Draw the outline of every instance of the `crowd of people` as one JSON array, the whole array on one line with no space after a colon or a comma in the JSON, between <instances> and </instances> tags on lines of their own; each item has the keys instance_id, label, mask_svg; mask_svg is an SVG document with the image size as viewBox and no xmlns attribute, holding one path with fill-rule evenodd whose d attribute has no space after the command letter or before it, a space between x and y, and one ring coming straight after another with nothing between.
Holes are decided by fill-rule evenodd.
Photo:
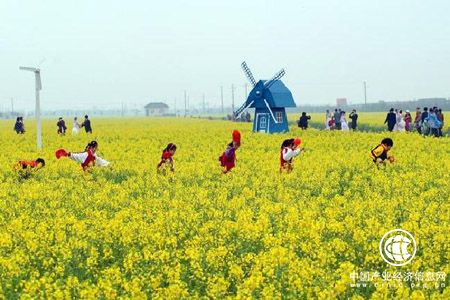
<instances>
[{"instance_id":1,"label":"crowd of people","mask_svg":"<svg viewBox=\"0 0 450 300\"><path fill-rule=\"evenodd\" d=\"M415 130L419 133L425 136L428 135L439 137L443 135L442 131L444 124L444 116L441 109L437 107L430 108L426 107L422 109L418 107L415 112L414 121L409 110L407 110L403 114L403 110L391 108L387 114L384 122L387 126L388 131L410 132Z\"/></svg>"},{"instance_id":2,"label":"crowd of people","mask_svg":"<svg viewBox=\"0 0 450 300\"><path fill-rule=\"evenodd\" d=\"M347 123L346 112L340 109L335 109L334 113L329 111L331 110L326 110L325 119L325 130L341 130L343 131L356 130L357 126L358 115L354 108L349 115L350 122ZM302 112L301 116L297 122L299 128L305 131L308 127L308 123L311 118L306 112Z\"/></svg>"},{"instance_id":3,"label":"crowd of people","mask_svg":"<svg viewBox=\"0 0 450 300\"><path fill-rule=\"evenodd\" d=\"M355 130L356 130L357 126L358 114L357 114L355 109L353 109L351 113L349 115L350 122L348 122L346 116L346 112L340 109L335 109L334 113L329 111L330 110L326 110L326 114L325 127L326 130L336 130L349 131L350 129Z\"/></svg>"},{"instance_id":4,"label":"crowd of people","mask_svg":"<svg viewBox=\"0 0 450 300\"><path fill-rule=\"evenodd\" d=\"M91 122L88 115L85 115L85 117L84 121L80 124L77 117L74 117L73 123L72 134L73 135L77 135L79 132L80 128L85 128L85 132L88 133L92 133L92 129ZM63 117L59 117L57 123L56 122L57 130L57 134L60 135L64 136L65 135L67 131L67 127L65 121ZM14 131L15 130L17 134L24 134L25 132L25 127L23 119L23 117L17 117L14 127Z\"/></svg>"}]
</instances>

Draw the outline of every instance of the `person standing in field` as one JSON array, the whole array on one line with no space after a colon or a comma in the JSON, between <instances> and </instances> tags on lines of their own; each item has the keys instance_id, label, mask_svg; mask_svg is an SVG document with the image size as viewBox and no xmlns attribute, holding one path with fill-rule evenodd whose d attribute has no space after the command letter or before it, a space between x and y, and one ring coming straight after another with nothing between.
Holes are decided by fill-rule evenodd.
<instances>
[{"instance_id":1,"label":"person standing in field","mask_svg":"<svg viewBox=\"0 0 450 300\"><path fill-rule=\"evenodd\" d=\"M328 109L326 110L325 123L325 128L326 130L330 130L330 123L331 125L330 121L332 120L332 115Z\"/></svg>"},{"instance_id":2,"label":"person standing in field","mask_svg":"<svg viewBox=\"0 0 450 300\"><path fill-rule=\"evenodd\" d=\"M91 120L90 122L88 115L85 115L85 119L84 122L80 125L85 128L85 132L87 133L91 133L92 134Z\"/></svg>"},{"instance_id":3,"label":"person standing in field","mask_svg":"<svg viewBox=\"0 0 450 300\"><path fill-rule=\"evenodd\" d=\"M23 122L23 118L21 117L17 117L16 120L15 127L14 125L14 130L15 130L17 134L24 134L25 132L24 124Z\"/></svg>"},{"instance_id":4,"label":"person standing in field","mask_svg":"<svg viewBox=\"0 0 450 300\"><path fill-rule=\"evenodd\" d=\"M355 109L354 108L349 116L352 121L351 122L351 128L352 130L356 130L357 126L357 124L358 114L357 114Z\"/></svg>"},{"instance_id":5,"label":"person standing in field","mask_svg":"<svg viewBox=\"0 0 450 300\"><path fill-rule=\"evenodd\" d=\"M290 139L284 140L281 146L280 159L280 172L281 174L284 170L288 173L292 172L293 166L292 161L294 157L298 155L303 151L304 151L304 148L300 148L301 140L298 138L295 139Z\"/></svg>"},{"instance_id":6,"label":"person standing in field","mask_svg":"<svg viewBox=\"0 0 450 300\"><path fill-rule=\"evenodd\" d=\"M299 126L302 130L306 130L308 127L308 120L309 120L312 118L305 113L307 112L302 112L302 114L298 122L298 128Z\"/></svg>"},{"instance_id":7,"label":"person standing in field","mask_svg":"<svg viewBox=\"0 0 450 300\"><path fill-rule=\"evenodd\" d=\"M240 147L241 141L241 135L239 131L238 130L234 130L232 134L232 142L228 144L227 148L222 154L219 158L220 163L223 168L223 169L222 173L225 174L232 170L235 166L236 160L236 150Z\"/></svg>"},{"instance_id":8,"label":"person standing in field","mask_svg":"<svg viewBox=\"0 0 450 300\"><path fill-rule=\"evenodd\" d=\"M65 126L65 122L61 116L58 120L57 125L56 123L58 130L57 128L57 133L60 135L65 135L65 133L67 129L66 124Z\"/></svg>"},{"instance_id":9,"label":"person standing in field","mask_svg":"<svg viewBox=\"0 0 450 300\"><path fill-rule=\"evenodd\" d=\"M429 127L430 127L431 131L431 135L438 137L440 136L439 131L440 126L441 128L441 123L439 120L435 111L436 110L438 110L434 108L431 108L427 119Z\"/></svg>"},{"instance_id":10,"label":"person standing in field","mask_svg":"<svg viewBox=\"0 0 450 300\"><path fill-rule=\"evenodd\" d=\"M414 123L414 125L416 129L419 133L420 135L421 133L421 117L422 113L420 107L417 107L416 109L416 113Z\"/></svg>"},{"instance_id":11,"label":"person standing in field","mask_svg":"<svg viewBox=\"0 0 450 300\"><path fill-rule=\"evenodd\" d=\"M92 141L88 143L84 151L85 152L68 152L64 149L58 149L55 153L57 159L60 159L62 157L67 157L71 159L76 162L80 163L84 171L88 170L90 167L95 166L106 167L111 164L97 155L96 152L98 148L98 144L96 141Z\"/></svg>"},{"instance_id":12,"label":"person standing in field","mask_svg":"<svg viewBox=\"0 0 450 300\"><path fill-rule=\"evenodd\" d=\"M80 125L78 122L77 117L74 117L73 124L72 135L78 135L79 131Z\"/></svg>"},{"instance_id":13,"label":"person standing in field","mask_svg":"<svg viewBox=\"0 0 450 300\"><path fill-rule=\"evenodd\" d=\"M430 128L428 122L428 116L429 114L427 106L426 108L425 106L421 115L421 133L424 135L428 135L430 130Z\"/></svg>"},{"instance_id":14,"label":"person standing in field","mask_svg":"<svg viewBox=\"0 0 450 300\"><path fill-rule=\"evenodd\" d=\"M412 117L409 110L406 110L405 116L404 118L405 124L405 128L406 132L410 132L411 130L411 125Z\"/></svg>"},{"instance_id":15,"label":"person standing in field","mask_svg":"<svg viewBox=\"0 0 450 300\"><path fill-rule=\"evenodd\" d=\"M171 143L170 142L162 152L161 160L157 166L157 171L160 172L163 165L165 165L170 168L170 171L174 172L174 164L173 157L177 148L177 146L175 144Z\"/></svg>"},{"instance_id":16,"label":"person standing in field","mask_svg":"<svg viewBox=\"0 0 450 300\"><path fill-rule=\"evenodd\" d=\"M396 115L393 108L391 108L389 112L386 116L384 123L385 125L387 122L388 130L389 131L393 132L394 127L396 124Z\"/></svg>"},{"instance_id":17,"label":"person standing in field","mask_svg":"<svg viewBox=\"0 0 450 300\"><path fill-rule=\"evenodd\" d=\"M337 130L341 130L341 112L339 108L339 112L337 108L336 110L335 108L334 117L335 126Z\"/></svg>"},{"instance_id":18,"label":"person standing in field","mask_svg":"<svg viewBox=\"0 0 450 300\"><path fill-rule=\"evenodd\" d=\"M397 115L396 122L397 131L404 132L405 130L405 122L403 117L403 113L400 109Z\"/></svg>"},{"instance_id":19,"label":"person standing in field","mask_svg":"<svg viewBox=\"0 0 450 300\"><path fill-rule=\"evenodd\" d=\"M444 124L444 116L442 112L442 109L439 108L437 111L437 117L441 124L440 128L439 129L439 136L443 136L443 132L442 132Z\"/></svg>"},{"instance_id":20,"label":"person standing in field","mask_svg":"<svg viewBox=\"0 0 450 300\"><path fill-rule=\"evenodd\" d=\"M346 114L345 111L341 111L341 130L344 131L349 131L349 128L345 115Z\"/></svg>"}]
</instances>

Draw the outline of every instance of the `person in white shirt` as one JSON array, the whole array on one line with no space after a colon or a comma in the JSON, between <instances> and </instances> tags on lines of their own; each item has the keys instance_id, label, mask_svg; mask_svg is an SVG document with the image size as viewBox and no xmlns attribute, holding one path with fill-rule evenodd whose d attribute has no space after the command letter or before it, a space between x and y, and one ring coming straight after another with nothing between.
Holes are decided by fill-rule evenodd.
<instances>
[{"instance_id":1,"label":"person in white shirt","mask_svg":"<svg viewBox=\"0 0 450 300\"><path fill-rule=\"evenodd\" d=\"M73 125L72 134L73 135L77 135L79 132L80 125L77 120L77 117L74 117Z\"/></svg>"},{"instance_id":2,"label":"person in white shirt","mask_svg":"<svg viewBox=\"0 0 450 300\"><path fill-rule=\"evenodd\" d=\"M281 173L285 170L289 173L291 172L293 168L292 161L293 158L298 155L303 151L304 151L304 148L300 148L301 140L298 138L294 139L290 139L284 140L281 146L280 159L280 173Z\"/></svg>"},{"instance_id":3,"label":"person in white shirt","mask_svg":"<svg viewBox=\"0 0 450 300\"><path fill-rule=\"evenodd\" d=\"M345 113L343 110L341 113L341 130L344 131L349 131L349 127L347 122L346 120Z\"/></svg>"},{"instance_id":4,"label":"person in white shirt","mask_svg":"<svg viewBox=\"0 0 450 300\"><path fill-rule=\"evenodd\" d=\"M98 143L95 141L91 141L86 147L84 152L68 152L64 149L58 149L55 154L58 159L62 157L67 157L81 164L81 166L85 172L89 167L95 166L106 167L110 165L110 163L100 157L95 153L98 148Z\"/></svg>"}]
</instances>

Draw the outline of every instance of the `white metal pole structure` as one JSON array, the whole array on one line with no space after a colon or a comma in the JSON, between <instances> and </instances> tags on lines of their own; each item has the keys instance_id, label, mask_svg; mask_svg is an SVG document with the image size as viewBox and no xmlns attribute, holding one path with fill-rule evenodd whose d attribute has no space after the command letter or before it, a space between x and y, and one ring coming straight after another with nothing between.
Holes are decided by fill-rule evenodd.
<instances>
[{"instance_id":1,"label":"white metal pole structure","mask_svg":"<svg viewBox=\"0 0 450 300\"><path fill-rule=\"evenodd\" d=\"M40 107L40 102L39 93L42 88L40 73L40 69L38 68L26 67L19 67L20 70L29 71L33 72L35 75L35 91L36 95L35 112L37 128L37 146L38 150L42 150L42 132L41 121L40 116L41 118Z\"/></svg>"}]
</instances>

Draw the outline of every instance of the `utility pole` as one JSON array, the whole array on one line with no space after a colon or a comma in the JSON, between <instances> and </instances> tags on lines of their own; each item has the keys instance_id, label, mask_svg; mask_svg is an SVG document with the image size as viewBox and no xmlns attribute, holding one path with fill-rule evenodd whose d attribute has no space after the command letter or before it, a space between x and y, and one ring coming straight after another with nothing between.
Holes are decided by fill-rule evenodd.
<instances>
[{"instance_id":1,"label":"utility pole","mask_svg":"<svg viewBox=\"0 0 450 300\"><path fill-rule=\"evenodd\" d=\"M234 106L234 88L235 90L234 85L233 83L231 87L232 97L232 118L234 121L234 109L235 111Z\"/></svg>"},{"instance_id":2,"label":"utility pole","mask_svg":"<svg viewBox=\"0 0 450 300\"><path fill-rule=\"evenodd\" d=\"M36 68L28 67L19 67L20 70L29 71L33 72L35 75L35 99L36 97L35 105L35 109L37 136L37 149L40 150L42 149L42 128L41 121L40 100L40 95L39 93L41 89L42 91L42 86L40 73L40 69Z\"/></svg>"},{"instance_id":3,"label":"utility pole","mask_svg":"<svg viewBox=\"0 0 450 300\"><path fill-rule=\"evenodd\" d=\"M11 99L11 114L15 113L14 112L14 101L12 97Z\"/></svg>"},{"instance_id":4,"label":"utility pole","mask_svg":"<svg viewBox=\"0 0 450 300\"><path fill-rule=\"evenodd\" d=\"M366 81L364 81L364 93L365 105L367 105L367 90Z\"/></svg>"},{"instance_id":5,"label":"utility pole","mask_svg":"<svg viewBox=\"0 0 450 300\"><path fill-rule=\"evenodd\" d=\"M223 90L223 86L221 86L221 112L224 113L224 103Z\"/></svg>"},{"instance_id":6,"label":"utility pole","mask_svg":"<svg viewBox=\"0 0 450 300\"><path fill-rule=\"evenodd\" d=\"M184 114L186 118L187 114L187 93L185 89L184 94L184 100L185 112L186 113Z\"/></svg>"},{"instance_id":7,"label":"utility pole","mask_svg":"<svg viewBox=\"0 0 450 300\"><path fill-rule=\"evenodd\" d=\"M122 101L121 106L121 116L124 117L124 104Z\"/></svg>"}]
</instances>

